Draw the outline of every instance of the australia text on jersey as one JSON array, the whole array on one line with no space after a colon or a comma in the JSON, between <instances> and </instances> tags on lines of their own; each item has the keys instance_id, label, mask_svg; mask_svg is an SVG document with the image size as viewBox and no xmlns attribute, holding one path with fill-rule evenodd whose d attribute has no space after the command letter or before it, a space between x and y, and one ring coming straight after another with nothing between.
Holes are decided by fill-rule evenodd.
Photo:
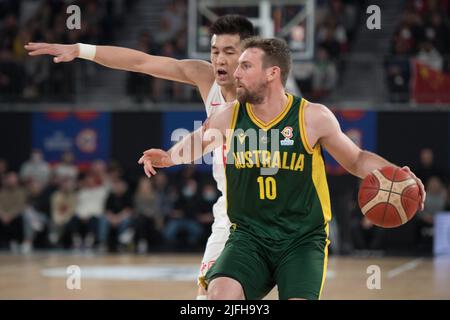
<instances>
[{"instance_id":1,"label":"australia text on jersey","mask_svg":"<svg viewBox=\"0 0 450 320\"><path fill-rule=\"evenodd\" d=\"M255 130L250 128L246 130L237 129L229 133L227 141L227 150L226 154L233 155L227 157L227 165L234 165L237 169L266 168L279 169L295 171L303 171L305 155L302 153L293 152L292 147L295 143L292 139L292 133L285 129L281 133L280 139L280 130L276 129L269 130L270 136L268 138L268 132L264 130Z\"/></svg>"}]
</instances>

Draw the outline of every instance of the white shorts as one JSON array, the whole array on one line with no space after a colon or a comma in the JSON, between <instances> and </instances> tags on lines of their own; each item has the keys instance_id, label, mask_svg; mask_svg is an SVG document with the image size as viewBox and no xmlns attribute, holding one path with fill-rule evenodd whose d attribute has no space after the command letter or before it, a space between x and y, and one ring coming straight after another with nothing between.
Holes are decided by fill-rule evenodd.
<instances>
[{"instance_id":1,"label":"white shorts","mask_svg":"<svg viewBox=\"0 0 450 320\"><path fill-rule=\"evenodd\" d=\"M214 222L212 226L212 232L208 239L205 250L202 260L198 277L198 285L202 284L204 277L206 273L211 267L217 259L223 250L225 244L229 237L231 224L226 213L226 203L224 197L220 197L216 203L213 208Z\"/></svg>"}]
</instances>

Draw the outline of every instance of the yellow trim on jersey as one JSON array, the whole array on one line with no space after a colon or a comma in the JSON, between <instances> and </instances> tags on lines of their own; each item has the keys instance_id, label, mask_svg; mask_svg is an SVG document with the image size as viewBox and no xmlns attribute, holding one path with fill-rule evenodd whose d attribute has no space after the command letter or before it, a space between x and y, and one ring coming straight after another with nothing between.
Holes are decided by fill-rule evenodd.
<instances>
[{"instance_id":1,"label":"yellow trim on jersey","mask_svg":"<svg viewBox=\"0 0 450 320\"><path fill-rule=\"evenodd\" d=\"M329 192L325 169L325 164L321 152L321 148L320 144L316 144L312 158L312 179L320 202L324 216L324 223L326 224L330 221L332 216Z\"/></svg>"},{"instance_id":2,"label":"yellow trim on jersey","mask_svg":"<svg viewBox=\"0 0 450 320\"><path fill-rule=\"evenodd\" d=\"M331 205L328 186L325 169L325 164L322 156L320 144L317 144L313 151L312 160L312 178L322 210L324 217L324 224L326 235L326 243L324 253L324 265L322 281L319 297L322 291L326 275L327 264L328 260L329 230L329 222L332 218Z\"/></svg>"},{"instance_id":3,"label":"yellow trim on jersey","mask_svg":"<svg viewBox=\"0 0 450 320\"><path fill-rule=\"evenodd\" d=\"M207 283L205 275L202 275L198 277L198 281L197 282L198 286L200 286L204 289L206 290L207 288Z\"/></svg>"},{"instance_id":4,"label":"yellow trim on jersey","mask_svg":"<svg viewBox=\"0 0 450 320\"><path fill-rule=\"evenodd\" d=\"M228 153L230 145L230 141L234 131L236 125L240 103L239 102L235 102L233 106L233 113L230 124L228 133L226 136L226 143L225 156Z\"/></svg>"},{"instance_id":5,"label":"yellow trim on jersey","mask_svg":"<svg viewBox=\"0 0 450 320\"><path fill-rule=\"evenodd\" d=\"M305 121L304 115L304 111L308 102L308 101L303 98L302 99L299 110L299 125L301 132L301 134L300 132L302 142L306 150L309 154L313 154L314 150L310 145L308 141L308 137L307 137Z\"/></svg>"},{"instance_id":6,"label":"yellow trim on jersey","mask_svg":"<svg viewBox=\"0 0 450 320\"><path fill-rule=\"evenodd\" d=\"M230 142L233 136L233 134L236 124L238 116L240 104L238 101L234 104L233 109L233 113L232 118L230 124L230 128L229 134L226 138L226 143L225 156L227 156L229 151L230 146ZM226 207L227 217L228 215L228 195L227 186L228 188L227 182L226 163L224 168L225 172L224 176L225 178L225 197ZM205 281L205 285L207 285L206 283Z\"/></svg>"},{"instance_id":7,"label":"yellow trim on jersey","mask_svg":"<svg viewBox=\"0 0 450 320\"><path fill-rule=\"evenodd\" d=\"M324 283L326 278L328 259L328 247L330 243L330 242L327 238L324 251L324 257L323 272L321 286L319 294L319 300L321 299L322 291L323 291ZM326 228L327 236L328 234L328 224Z\"/></svg>"},{"instance_id":8,"label":"yellow trim on jersey","mask_svg":"<svg viewBox=\"0 0 450 320\"><path fill-rule=\"evenodd\" d=\"M281 121L286 115L289 111L293 103L293 97L291 94L287 93L288 100L282 112L273 119L267 123L266 123L261 120L257 118L257 116L253 113L252 106L250 103L246 103L246 106L247 112L252 122L262 129L267 131L268 130L275 125Z\"/></svg>"}]
</instances>

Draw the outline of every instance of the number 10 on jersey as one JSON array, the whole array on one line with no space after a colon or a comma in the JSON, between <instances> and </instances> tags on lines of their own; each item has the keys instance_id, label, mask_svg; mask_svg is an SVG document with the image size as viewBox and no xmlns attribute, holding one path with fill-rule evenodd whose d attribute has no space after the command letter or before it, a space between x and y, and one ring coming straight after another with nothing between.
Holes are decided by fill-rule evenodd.
<instances>
[{"instance_id":1,"label":"number 10 on jersey","mask_svg":"<svg viewBox=\"0 0 450 320\"><path fill-rule=\"evenodd\" d=\"M277 193L276 185L276 181L275 178L271 177L265 177L265 178L261 176L257 178L257 181L259 185L259 198L262 200L269 199L267 200L272 200L276 199Z\"/></svg>"}]
</instances>

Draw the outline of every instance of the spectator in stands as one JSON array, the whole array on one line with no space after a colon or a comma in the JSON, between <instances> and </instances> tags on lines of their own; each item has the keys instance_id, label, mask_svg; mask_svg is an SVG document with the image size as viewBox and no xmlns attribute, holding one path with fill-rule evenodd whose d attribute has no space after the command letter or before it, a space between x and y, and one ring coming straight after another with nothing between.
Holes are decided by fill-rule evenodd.
<instances>
[{"instance_id":1,"label":"spectator in stands","mask_svg":"<svg viewBox=\"0 0 450 320\"><path fill-rule=\"evenodd\" d=\"M176 173L174 180L175 182L176 187L180 190L186 185L187 181L191 180L192 179L198 181L202 180L201 179L200 174L198 171L196 166L192 164L188 165L184 165L182 169Z\"/></svg>"},{"instance_id":2,"label":"spectator in stands","mask_svg":"<svg viewBox=\"0 0 450 320\"><path fill-rule=\"evenodd\" d=\"M176 82L153 78L153 86L152 95L154 100L158 102L163 101L179 101L182 96L180 84ZM167 42L162 45L161 56L172 57L178 59L184 58L176 51L175 46L173 42Z\"/></svg>"},{"instance_id":3,"label":"spectator in stands","mask_svg":"<svg viewBox=\"0 0 450 320\"><path fill-rule=\"evenodd\" d=\"M339 238L345 239L345 234L348 230L350 234L351 248L345 248L350 250L343 253L350 253L352 250L354 254L359 252L357 251L379 251L385 249L385 240L386 230L375 225L362 213L357 201L358 196L357 195L362 180L358 180L356 186L353 190L352 196L342 201L349 203L350 219L347 219L347 223L351 223L348 229L345 221L337 221L341 226L339 229ZM338 195L341 190L337 190ZM338 201L342 199L335 199ZM346 196L343 193L342 196ZM346 205L343 202L342 205Z\"/></svg>"},{"instance_id":4,"label":"spectator in stands","mask_svg":"<svg viewBox=\"0 0 450 320\"><path fill-rule=\"evenodd\" d=\"M24 163L21 167L20 172L20 177L25 181L34 180L44 186L48 183L50 175L50 167L48 163L44 159L42 152L38 149L34 149L31 153L30 159Z\"/></svg>"},{"instance_id":5,"label":"spectator in stands","mask_svg":"<svg viewBox=\"0 0 450 320\"><path fill-rule=\"evenodd\" d=\"M407 45L405 41L401 40L394 43L394 51L392 56L387 57L385 64L387 80L387 84L390 94L389 100L392 102L409 102L410 78L410 64Z\"/></svg>"},{"instance_id":6,"label":"spectator in stands","mask_svg":"<svg viewBox=\"0 0 450 320\"><path fill-rule=\"evenodd\" d=\"M367 218L363 215L359 207L355 202L353 207L351 225L351 236L354 250L371 250L369 251L378 250L384 250L384 240L385 230L382 228L376 226Z\"/></svg>"},{"instance_id":7,"label":"spectator in stands","mask_svg":"<svg viewBox=\"0 0 450 320\"><path fill-rule=\"evenodd\" d=\"M197 181L193 179L188 179L181 188L181 193L179 199L174 203L174 207L168 218L164 231L164 235L170 247L176 249L191 249L198 245L203 231L201 226L198 220L199 208L200 201Z\"/></svg>"},{"instance_id":8,"label":"spectator in stands","mask_svg":"<svg viewBox=\"0 0 450 320\"><path fill-rule=\"evenodd\" d=\"M13 14L10 14L5 17L0 26L0 40L1 38L0 47L3 48L8 49L12 51L13 47L14 40L17 35L19 31L18 21L17 20L17 16Z\"/></svg>"},{"instance_id":9,"label":"spectator in stands","mask_svg":"<svg viewBox=\"0 0 450 320\"><path fill-rule=\"evenodd\" d=\"M438 12L433 12L427 20L424 31L426 39L433 43L435 47L441 54L445 55L450 53L450 44L449 38L450 40L449 28L444 24L444 20L442 16L442 13Z\"/></svg>"},{"instance_id":10,"label":"spectator in stands","mask_svg":"<svg viewBox=\"0 0 450 320\"><path fill-rule=\"evenodd\" d=\"M420 50L416 57L418 61L432 68L437 71L442 71L443 67L443 63L444 61L442 56L439 52L433 45L431 41L427 40L420 44Z\"/></svg>"},{"instance_id":11,"label":"spectator in stands","mask_svg":"<svg viewBox=\"0 0 450 320\"><path fill-rule=\"evenodd\" d=\"M184 12L180 12L176 4L173 0L165 9L161 16L159 29L156 35L156 42L160 44L164 44L171 41L175 39L175 35L185 26Z\"/></svg>"},{"instance_id":12,"label":"spectator in stands","mask_svg":"<svg viewBox=\"0 0 450 320\"><path fill-rule=\"evenodd\" d=\"M167 217L172 210L174 200L178 196L173 197L171 196L175 193L171 190L176 190L175 186L169 186L168 179L167 175L163 172L159 172L157 176L152 179L153 182L154 192L159 200L158 209L161 214L164 218Z\"/></svg>"},{"instance_id":13,"label":"spectator in stands","mask_svg":"<svg viewBox=\"0 0 450 320\"><path fill-rule=\"evenodd\" d=\"M117 175L120 175L118 171L116 171L120 169L118 168L113 170L109 170L111 171L116 175L113 178L113 174L108 173L108 167L105 161L101 160L97 159L99 160L94 160L91 164L89 169L88 174L93 176L95 184L96 185L105 187L108 192L111 187L113 179L117 178Z\"/></svg>"},{"instance_id":14,"label":"spectator in stands","mask_svg":"<svg viewBox=\"0 0 450 320\"><path fill-rule=\"evenodd\" d=\"M337 59L340 57L341 49L340 43L335 39L334 35L334 31L326 25L325 25L321 27L321 28L318 32L317 38L319 46L325 48L333 59Z\"/></svg>"},{"instance_id":15,"label":"spectator in stands","mask_svg":"<svg viewBox=\"0 0 450 320\"><path fill-rule=\"evenodd\" d=\"M317 53L317 59L314 65L312 73L312 83L313 93L314 100L320 100L324 96L330 93L337 83L338 78L337 74L337 70L334 62L330 59L328 51L323 47L319 47Z\"/></svg>"},{"instance_id":16,"label":"spectator in stands","mask_svg":"<svg viewBox=\"0 0 450 320\"><path fill-rule=\"evenodd\" d=\"M202 188L201 197L199 207L199 212L197 216L197 219L201 226L203 230L201 240L201 245L205 244L208 238L211 233L211 226L214 221L213 210L213 206L218 198L218 191L214 184L210 183L206 183Z\"/></svg>"},{"instance_id":17,"label":"spectator in stands","mask_svg":"<svg viewBox=\"0 0 450 320\"><path fill-rule=\"evenodd\" d=\"M51 198L53 194L60 186L61 180L54 174L53 170L50 175L49 182L44 186L42 191L39 196L39 211L46 213L48 217L49 216L51 211Z\"/></svg>"},{"instance_id":18,"label":"spectator in stands","mask_svg":"<svg viewBox=\"0 0 450 320\"><path fill-rule=\"evenodd\" d=\"M51 212L50 219L51 217L49 239L52 245L57 246L62 246L65 248L70 248L72 240L72 235L68 224L75 214L77 206L77 194L75 191L75 180L68 178L64 178L61 182L60 187L51 195Z\"/></svg>"},{"instance_id":19,"label":"spectator in stands","mask_svg":"<svg viewBox=\"0 0 450 320\"><path fill-rule=\"evenodd\" d=\"M9 247L12 251L16 252L20 250L19 244L22 244L24 239L23 230L23 217L22 215L26 205L26 191L19 185L19 181L16 173L10 172L5 176L2 189L0 191L0 248Z\"/></svg>"},{"instance_id":20,"label":"spectator in stands","mask_svg":"<svg viewBox=\"0 0 450 320\"><path fill-rule=\"evenodd\" d=\"M414 171L419 178L423 181L424 185L427 185L428 181L430 177L435 176L439 177L445 182L447 182L447 175L445 171L441 169L435 164L434 159L434 153L432 149L428 148L424 148L420 150L419 166Z\"/></svg>"},{"instance_id":21,"label":"spectator in stands","mask_svg":"<svg viewBox=\"0 0 450 320\"><path fill-rule=\"evenodd\" d=\"M145 74L133 72L129 72L127 82L127 93L134 97L135 102L140 103L144 102L147 99L151 99L151 90L153 83L154 78L149 76ZM151 34L147 31L142 31L139 37L138 43L137 50L150 54L155 54L158 52L155 48Z\"/></svg>"},{"instance_id":22,"label":"spectator in stands","mask_svg":"<svg viewBox=\"0 0 450 320\"><path fill-rule=\"evenodd\" d=\"M76 215L72 217L70 224L70 228L72 235L72 241L75 248L79 248L84 247L91 248L98 242L99 236L99 220L105 211L105 205L108 189L103 185L98 185L93 174L87 174L82 181L82 185L77 194L77 198Z\"/></svg>"},{"instance_id":23,"label":"spectator in stands","mask_svg":"<svg viewBox=\"0 0 450 320\"><path fill-rule=\"evenodd\" d=\"M138 185L133 200L133 208L136 214L134 223L135 225L135 238L136 248L139 253L147 252L150 248L154 247L162 241L160 233L163 227L164 217L160 209L160 200L159 195L154 190L153 185L149 179L145 177L140 177Z\"/></svg>"},{"instance_id":24,"label":"spectator in stands","mask_svg":"<svg viewBox=\"0 0 450 320\"><path fill-rule=\"evenodd\" d=\"M428 180L427 185L427 197L425 201L425 208L420 214L423 220L432 224L435 214L439 212L444 210L447 199L446 189L442 181L439 177L435 176L431 176Z\"/></svg>"},{"instance_id":25,"label":"spectator in stands","mask_svg":"<svg viewBox=\"0 0 450 320\"><path fill-rule=\"evenodd\" d=\"M26 253L30 252L35 246L42 248L48 247L48 235L49 213L45 211L46 207L45 202L46 201L43 197L44 186L35 180L30 180L27 185L27 204L23 212L24 230L24 235L23 252Z\"/></svg>"},{"instance_id":26,"label":"spectator in stands","mask_svg":"<svg viewBox=\"0 0 450 320\"><path fill-rule=\"evenodd\" d=\"M8 163L6 159L0 158L0 189L1 189L3 185L3 181L8 171Z\"/></svg>"},{"instance_id":27,"label":"spectator in stands","mask_svg":"<svg viewBox=\"0 0 450 320\"><path fill-rule=\"evenodd\" d=\"M55 166L53 170L58 179L63 180L68 178L69 179L76 180L78 176L78 169L74 163L74 157L72 153L67 151L62 154L61 158L61 162L56 165Z\"/></svg>"},{"instance_id":28,"label":"spectator in stands","mask_svg":"<svg viewBox=\"0 0 450 320\"><path fill-rule=\"evenodd\" d=\"M425 185L426 187L427 196L425 202L425 206L423 211L417 213L416 225L417 229L417 246L421 252L430 254L432 251L432 242L434 231L433 232L434 222L434 216L445 209L447 198L447 193L444 185L439 177L435 176L431 176Z\"/></svg>"},{"instance_id":29,"label":"spectator in stands","mask_svg":"<svg viewBox=\"0 0 450 320\"><path fill-rule=\"evenodd\" d=\"M102 231L103 236L106 236L108 248L109 252L116 252L120 249L126 248L127 245L131 244L134 237L134 232L131 228L132 210L132 200L130 196L126 182L120 179L117 179L113 181L111 189L106 201L106 213L102 222ZM119 244L122 246L119 248Z\"/></svg>"},{"instance_id":30,"label":"spectator in stands","mask_svg":"<svg viewBox=\"0 0 450 320\"><path fill-rule=\"evenodd\" d=\"M25 78L24 69L22 65L13 60L11 52L9 49L2 48L0 47L0 100L4 100L8 101L17 100L21 95L24 89L25 85Z\"/></svg>"}]
</instances>

